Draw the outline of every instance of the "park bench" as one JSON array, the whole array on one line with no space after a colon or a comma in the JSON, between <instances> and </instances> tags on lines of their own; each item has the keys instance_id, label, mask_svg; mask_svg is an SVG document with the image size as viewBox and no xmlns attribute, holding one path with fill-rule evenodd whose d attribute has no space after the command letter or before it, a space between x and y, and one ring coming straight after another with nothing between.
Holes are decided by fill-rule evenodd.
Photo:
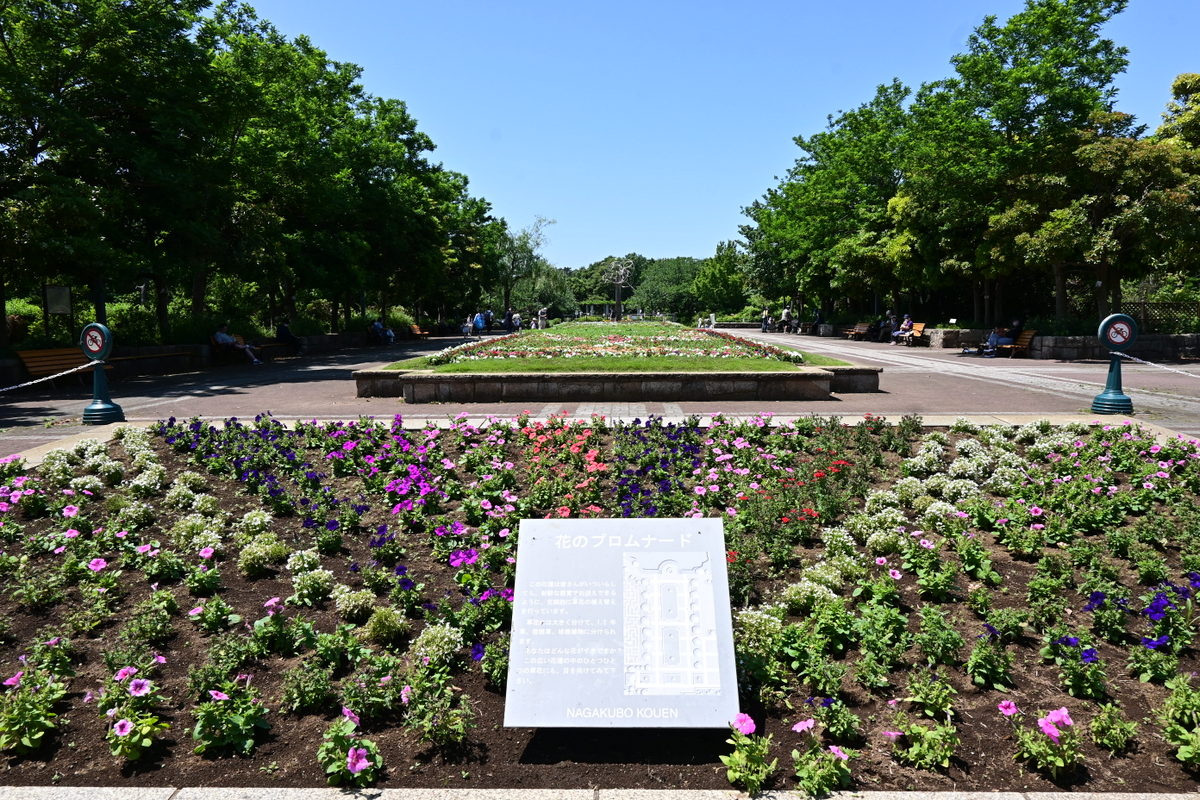
<instances>
[{"instance_id":1,"label":"park bench","mask_svg":"<svg viewBox=\"0 0 1200 800\"><path fill-rule=\"evenodd\" d=\"M416 324L410 324L409 327L413 336L418 339L425 339L430 336L430 332L422 329Z\"/></svg>"},{"instance_id":2,"label":"park bench","mask_svg":"<svg viewBox=\"0 0 1200 800\"><path fill-rule=\"evenodd\" d=\"M17 356L21 361L30 378L44 378L86 364L90 361L79 347L15 351ZM82 384L87 372L81 369L78 373ZM106 364L105 369L112 370L111 366Z\"/></svg>"},{"instance_id":3,"label":"park bench","mask_svg":"<svg viewBox=\"0 0 1200 800\"><path fill-rule=\"evenodd\" d=\"M862 340L870 333L870 323L866 322L860 322L855 324L853 328L847 331L845 335L847 339L856 340Z\"/></svg>"},{"instance_id":4,"label":"park bench","mask_svg":"<svg viewBox=\"0 0 1200 800\"><path fill-rule=\"evenodd\" d=\"M1005 344L997 345L996 350L998 355L1006 352L1011 359L1013 357L1020 352L1028 357L1032 340L1036 334L1036 330L1026 330L1021 332L1012 344Z\"/></svg>"},{"instance_id":5,"label":"park bench","mask_svg":"<svg viewBox=\"0 0 1200 800\"><path fill-rule=\"evenodd\" d=\"M909 332L902 334L898 337L906 346L925 345L929 343L928 337L923 336L926 323L920 322L914 322L912 328Z\"/></svg>"}]
</instances>

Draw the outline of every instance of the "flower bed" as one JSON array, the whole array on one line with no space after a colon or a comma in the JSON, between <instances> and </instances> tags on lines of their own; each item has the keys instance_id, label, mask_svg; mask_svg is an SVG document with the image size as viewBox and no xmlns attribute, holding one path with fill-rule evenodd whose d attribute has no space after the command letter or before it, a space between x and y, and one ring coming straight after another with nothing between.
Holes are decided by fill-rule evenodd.
<instances>
[{"instance_id":1,"label":"flower bed","mask_svg":"<svg viewBox=\"0 0 1200 800\"><path fill-rule=\"evenodd\" d=\"M747 359L771 359L793 364L803 364L803 354L754 342L722 332L689 328L671 323L567 324L548 330L534 330L458 345L426 358L426 362L432 366L500 359L582 359L599 361L615 358L654 359L658 358Z\"/></svg>"},{"instance_id":2,"label":"flower bed","mask_svg":"<svg viewBox=\"0 0 1200 800\"><path fill-rule=\"evenodd\" d=\"M511 420L406 432L399 421L282 425L268 417L219 425L174 421L50 454L37 472L12 459L0 464L0 517L4 690L0 697L0 745L10 761L9 783L96 785L317 785L719 788L731 780L744 787L986 789L1192 790L1200 753L1196 591L1200 586L1200 456L1195 439L1156 443L1132 425L924 430L913 417L893 427L869 416L853 426L815 418L777 427L762 419L712 426ZM538 732L500 728L519 519L547 517L723 517L743 712L726 732Z\"/></svg>"}]
</instances>

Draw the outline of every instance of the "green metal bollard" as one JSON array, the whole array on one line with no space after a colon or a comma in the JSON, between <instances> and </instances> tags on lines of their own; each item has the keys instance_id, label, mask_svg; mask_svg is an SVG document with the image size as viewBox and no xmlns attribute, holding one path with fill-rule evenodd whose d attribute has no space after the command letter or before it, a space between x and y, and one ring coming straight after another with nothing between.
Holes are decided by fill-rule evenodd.
<instances>
[{"instance_id":1,"label":"green metal bollard","mask_svg":"<svg viewBox=\"0 0 1200 800\"><path fill-rule=\"evenodd\" d=\"M112 351L112 335L107 327L98 323L91 323L82 330L80 344L85 355L93 361L93 393L92 402L84 409L83 424L96 425L124 421L125 417L120 406L112 402L109 396L107 380L102 363Z\"/></svg>"},{"instance_id":2,"label":"green metal bollard","mask_svg":"<svg viewBox=\"0 0 1200 800\"><path fill-rule=\"evenodd\" d=\"M1093 399L1091 411L1100 414L1128 414L1133 412L1132 400L1122 392L1121 371L1121 357L1119 353L1130 347L1136 339L1137 333L1136 321L1130 316L1123 314L1113 314L1103 320L1098 328L1098 340L1110 350L1110 361L1105 390Z\"/></svg>"}]
</instances>

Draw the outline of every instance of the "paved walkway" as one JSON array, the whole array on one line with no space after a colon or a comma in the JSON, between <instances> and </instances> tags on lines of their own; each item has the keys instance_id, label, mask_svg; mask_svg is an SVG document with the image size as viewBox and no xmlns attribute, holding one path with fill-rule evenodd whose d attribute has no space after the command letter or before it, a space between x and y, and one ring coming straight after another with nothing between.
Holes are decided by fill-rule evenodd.
<instances>
[{"instance_id":1,"label":"paved walkway","mask_svg":"<svg viewBox=\"0 0 1200 800\"><path fill-rule=\"evenodd\" d=\"M883 368L878 393L836 395L828 401L712 402L697 397L676 402L423 404L407 405L395 398L357 398L351 374L357 369L380 366L412 355L434 352L460 341L455 337L408 343L387 349L366 348L278 361L261 366L235 365L195 373L130 379L112 383L111 394L131 422L147 422L168 417L250 417L267 410L280 419L345 419L363 416L445 419L458 414L512 416L525 411L541 419L560 412L585 417L598 413L610 418L710 416L719 413L734 417L769 412L777 416L840 415L856 418L868 413L896 417L912 413L925 417L990 416L1010 417L1080 415L1097 418L1088 411L1093 397L1103 391L1107 375L1106 361L1063 362L1022 359L983 359L953 351L741 331L750 338ZM0 453L23 452L67 437L95 431L79 419L92 394L70 375L49 388L24 390L0 395ZM1167 364L1170 370L1128 362L1123 364L1123 388L1135 407L1131 418L1200 437L1200 363Z\"/></svg>"}]
</instances>

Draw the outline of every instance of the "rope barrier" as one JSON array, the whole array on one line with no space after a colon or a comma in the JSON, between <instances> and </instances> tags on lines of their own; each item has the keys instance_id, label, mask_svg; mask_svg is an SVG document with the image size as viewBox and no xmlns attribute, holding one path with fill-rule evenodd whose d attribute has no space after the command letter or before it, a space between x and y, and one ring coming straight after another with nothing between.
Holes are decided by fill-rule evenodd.
<instances>
[{"instance_id":1,"label":"rope barrier","mask_svg":"<svg viewBox=\"0 0 1200 800\"><path fill-rule=\"evenodd\" d=\"M30 386L46 381L52 380L84 369L88 369L97 364L104 364L105 362L101 360L96 360L85 364L74 367L58 374L36 379L31 381L0 389L0 393Z\"/></svg>"},{"instance_id":2,"label":"rope barrier","mask_svg":"<svg viewBox=\"0 0 1200 800\"><path fill-rule=\"evenodd\" d=\"M1151 362L1146 361L1123 352L1113 351L1120 356L1141 364L1152 366L1189 377L1196 378L1200 378L1200 375L1190 373Z\"/></svg>"}]
</instances>

